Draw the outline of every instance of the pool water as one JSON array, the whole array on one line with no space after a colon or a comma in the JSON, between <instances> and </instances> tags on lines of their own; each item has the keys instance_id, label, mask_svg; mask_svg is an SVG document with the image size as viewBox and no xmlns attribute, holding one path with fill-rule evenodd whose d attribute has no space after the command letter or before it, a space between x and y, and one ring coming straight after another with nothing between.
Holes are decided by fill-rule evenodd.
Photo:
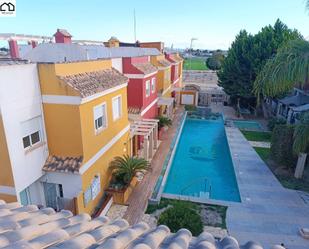
<instances>
[{"instance_id":1,"label":"pool water","mask_svg":"<svg viewBox=\"0 0 309 249\"><path fill-rule=\"evenodd\" d=\"M261 126L258 122L254 121L237 120L234 120L233 122L235 126L239 128L240 129L246 130L259 131L263 130Z\"/></svg>"},{"instance_id":2,"label":"pool water","mask_svg":"<svg viewBox=\"0 0 309 249\"><path fill-rule=\"evenodd\" d=\"M232 162L226 136L222 118L215 120L206 120L187 118L185 122L171 167L167 179L163 193L170 194L196 197L202 199L211 199L240 202L240 197Z\"/></svg>"}]
</instances>

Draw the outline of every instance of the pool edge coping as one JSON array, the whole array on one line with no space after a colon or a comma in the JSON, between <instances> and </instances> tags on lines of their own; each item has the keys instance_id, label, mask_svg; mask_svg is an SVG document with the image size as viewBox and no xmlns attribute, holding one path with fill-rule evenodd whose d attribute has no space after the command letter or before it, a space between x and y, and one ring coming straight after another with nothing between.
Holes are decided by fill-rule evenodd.
<instances>
[{"instance_id":1,"label":"pool edge coping","mask_svg":"<svg viewBox=\"0 0 309 249\"><path fill-rule=\"evenodd\" d=\"M171 166L172 163L175 155L176 149L177 149L180 138L184 125L187 115L188 111L185 111L183 118L182 116L182 121L180 127L178 131L177 137L169 159L168 164L164 173L164 175L156 198L150 198L148 199L152 202L159 202L162 196L163 190L165 186L167 178L168 177Z\"/></svg>"}]
</instances>

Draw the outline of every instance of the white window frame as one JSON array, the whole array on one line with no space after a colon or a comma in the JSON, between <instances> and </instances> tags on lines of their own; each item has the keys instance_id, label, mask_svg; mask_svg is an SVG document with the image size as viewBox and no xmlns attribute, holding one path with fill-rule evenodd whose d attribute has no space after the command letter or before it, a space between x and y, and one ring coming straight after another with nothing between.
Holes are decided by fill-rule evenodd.
<instances>
[{"instance_id":1,"label":"white window frame","mask_svg":"<svg viewBox=\"0 0 309 249\"><path fill-rule=\"evenodd\" d=\"M146 83L145 89L146 93L146 97L149 97L151 92L151 87L150 80L147 80Z\"/></svg>"},{"instance_id":2,"label":"white window frame","mask_svg":"<svg viewBox=\"0 0 309 249\"><path fill-rule=\"evenodd\" d=\"M93 107L93 118L95 134L97 135L98 134L104 130L108 127L108 123L107 110L107 106L106 102L104 102L100 104ZM104 116L105 114L105 126L102 120L102 127L100 127L96 128L96 120L100 119L98 118L96 119L94 115L95 111L96 108L100 108L98 107L104 108L103 113Z\"/></svg>"},{"instance_id":3,"label":"white window frame","mask_svg":"<svg viewBox=\"0 0 309 249\"><path fill-rule=\"evenodd\" d=\"M151 79L151 92L154 93L156 92L156 78L155 77Z\"/></svg>"},{"instance_id":4,"label":"white window frame","mask_svg":"<svg viewBox=\"0 0 309 249\"><path fill-rule=\"evenodd\" d=\"M121 118L122 116L122 95L118 95L112 98L112 100L113 117L113 121L115 121ZM114 116L114 101L119 98L119 116L117 117Z\"/></svg>"},{"instance_id":5,"label":"white window frame","mask_svg":"<svg viewBox=\"0 0 309 249\"><path fill-rule=\"evenodd\" d=\"M34 147L42 143L43 141L42 124L42 117L40 116L38 116L31 119L27 120L21 123L30 122L31 120L38 119L38 125L37 129L33 130L22 135L22 144L25 151L31 150ZM39 139L37 142L33 143L31 135L37 133L38 131ZM24 144L23 139L28 137L29 139L30 145L26 147L24 147Z\"/></svg>"}]
</instances>

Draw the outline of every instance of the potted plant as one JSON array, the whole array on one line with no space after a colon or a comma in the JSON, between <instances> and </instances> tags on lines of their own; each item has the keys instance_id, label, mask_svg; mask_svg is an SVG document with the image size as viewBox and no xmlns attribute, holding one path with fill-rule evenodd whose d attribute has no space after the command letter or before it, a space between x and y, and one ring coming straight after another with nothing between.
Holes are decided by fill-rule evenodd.
<instances>
[{"instance_id":1,"label":"potted plant","mask_svg":"<svg viewBox=\"0 0 309 249\"><path fill-rule=\"evenodd\" d=\"M108 190L113 196L114 202L120 204L125 204L137 182L136 174L140 173L144 173L148 170L149 166L149 162L142 158L138 158L134 156L124 155L123 157L119 156L114 158L110 164L110 168L112 171L112 179Z\"/></svg>"},{"instance_id":2,"label":"potted plant","mask_svg":"<svg viewBox=\"0 0 309 249\"><path fill-rule=\"evenodd\" d=\"M159 139L163 137L162 136L163 131L166 131L172 124L172 120L170 118L163 116L158 116L157 118L159 121L158 125L159 135Z\"/></svg>"}]
</instances>

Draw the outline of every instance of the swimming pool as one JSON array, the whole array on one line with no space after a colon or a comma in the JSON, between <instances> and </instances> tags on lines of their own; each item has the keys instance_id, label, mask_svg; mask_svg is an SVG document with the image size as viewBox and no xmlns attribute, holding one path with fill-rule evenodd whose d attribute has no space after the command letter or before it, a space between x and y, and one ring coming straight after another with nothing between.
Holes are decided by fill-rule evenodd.
<instances>
[{"instance_id":1,"label":"swimming pool","mask_svg":"<svg viewBox=\"0 0 309 249\"><path fill-rule=\"evenodd\" d=\"M224 124L221 117L216 120L206 120L186 118L176 151L167 178L163 192L163 194L169 194L185 196L191 196L202 200L211 199L240 202L240 197L236 179L224 128Z\"/></svg>"},{"instance_id":2,"label":"swimming pool","mask_svg":"<svg viewBox=\"0 0 309 249\"><path fill-rule=\"evenodd\" d=\"M261 125L257 122L255 121L239 120L233 120L234 125L240 129L247 130L258 131L262 131L263 129Z\"/></svg>"}]
</instances>

